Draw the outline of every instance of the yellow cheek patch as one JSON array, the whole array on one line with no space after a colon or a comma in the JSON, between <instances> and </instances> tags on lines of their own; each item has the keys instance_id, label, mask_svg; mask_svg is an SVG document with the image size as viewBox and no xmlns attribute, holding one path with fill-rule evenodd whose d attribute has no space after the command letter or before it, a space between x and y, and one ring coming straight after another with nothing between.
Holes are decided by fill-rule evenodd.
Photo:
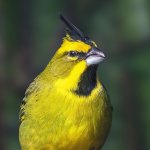
<instances>
[{"instance_id":1,"label":"yellow cheek patch","mask_svg":"<svg viewBox=\"0 0 150 150\"><path fill-rule=\"evenodd\" d=\"M64 89L68 91L69 90L70 92L71 88L73 91L73 89L75 90L77 88L78 82L82 73L83 73L87 66L85 61L82 61L80 62L73 67L71 72L70 73L67 77L68 78L61 78L56 81L55 84L56 87L59 87L59 89L63 89L62 90ZM56 89L58 88L56 88L54 88Z\"/></svg>"},{"instance_id":2,"label":"yellow cheek patch","mask_svg":"<svg viewBox=\"0 0 150 150\"><path fill-rule=\"evenodd\" d=\"M79 58L77 57L72 57L68 56L68 59L74 61L75 61Z\"/></svg>"},{"instance_id":3,"label":"yellow cheek patch","mask_svg":"<svg viewBox=\"0 0 150 150\"><path fill-rule=\"evenodd\" d=\"M57 53L60 54L64 54L62 53L68 52L72 50L74 51L75 49L75 51L87 53L91 47L91 46L79 40L77 41L70 41L65 38L64 38L63 42L60 48L59 48Z\"/></svg>"}]
</instances>

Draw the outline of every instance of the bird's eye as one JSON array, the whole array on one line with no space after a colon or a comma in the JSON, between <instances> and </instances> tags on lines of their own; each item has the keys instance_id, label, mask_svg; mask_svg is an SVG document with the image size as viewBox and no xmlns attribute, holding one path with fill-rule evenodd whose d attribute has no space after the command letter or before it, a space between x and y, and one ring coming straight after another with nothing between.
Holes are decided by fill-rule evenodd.
<instances>
[{"instance_id":1,"label":"bird's eye","mask_svg":"<svg viewBox=\"0 0 150 150\"><path fill-rule=\"evenodd\" d=\"M74 51L70 51L69 53L68 51L68 56L73 57L77 56L78 54L78 52Z\"/></svg>"}]
</instances>

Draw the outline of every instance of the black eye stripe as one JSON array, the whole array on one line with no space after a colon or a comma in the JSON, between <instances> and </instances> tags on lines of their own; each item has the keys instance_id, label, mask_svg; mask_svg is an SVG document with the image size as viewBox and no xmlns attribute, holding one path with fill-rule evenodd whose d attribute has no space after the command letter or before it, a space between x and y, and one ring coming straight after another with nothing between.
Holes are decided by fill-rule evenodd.
<instances>
[{"instance_id":1,"label":"black eye stripe","mask_svg":"<svg viewBox=\"0 0 150 150\"><path fill-rule=\"evenodd\" d=\"M67 53L70 57L76 57L76 56L80 58L82 58L86 56L86 53L82 52L75 51L71 51Z\"/></svg>"},{"instance_id":2,"label":"black eye stripe","mask_svg":"<svg viewBox=\"0 0 150 150\"><path fill-rule=\"evenodd\" d=\"M79 57L81 57L81 58L86 56L86 53L82 52L79 52Z\"/></svg>"}]
</instances>

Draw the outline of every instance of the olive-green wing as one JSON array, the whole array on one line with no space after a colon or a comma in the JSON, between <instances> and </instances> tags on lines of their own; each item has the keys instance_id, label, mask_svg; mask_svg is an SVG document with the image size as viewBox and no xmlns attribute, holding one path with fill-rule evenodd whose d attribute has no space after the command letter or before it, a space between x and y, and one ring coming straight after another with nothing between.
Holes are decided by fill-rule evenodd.
<instances>
[{"instance_id":1,"label":"olive-green wing","mask_svg":"<svg viewBox=\"0 0 150 150\"><path fill-rule=\"evenodd\" d=\"M28 100L28 97L33 93L38 90L38 88L36 80L33 80L35 81L31 83L27 89L25 93L25 97L23 99L21 103L20 109L19 116L20 123L22 123L22 122L25 118L25 110L26 104Z\"/></svg>"}]
</instances>

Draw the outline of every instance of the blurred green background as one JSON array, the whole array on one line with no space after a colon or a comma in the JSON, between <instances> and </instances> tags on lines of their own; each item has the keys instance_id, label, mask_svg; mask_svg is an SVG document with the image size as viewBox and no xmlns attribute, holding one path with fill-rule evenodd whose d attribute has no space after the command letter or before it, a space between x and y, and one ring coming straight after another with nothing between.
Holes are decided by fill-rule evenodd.
<instances>
[{"instance_id":1,"label":"blurred green background","mask_svg":"<svg viewBox=\"0 0 150 150\"><path fill-rule=\"evenodd\" d=\"M150 150L150 1L148 0L73 0L44 0L40 1L32 0L4 0L0 2L0 150L20 150L18 139L18 116L20 104L24 96L25 91L29 84L44 68L54 53L61 44L61 40L64 34L64 26L58 17L58 12L64 12L64 14L86 34L88 35L105 51L107 58L104 62L100 64L99 71L99 76L109 92L110 98L114 108L112 128L106 143L105 143L103 150Z\"/></svg>"}]
</instances>

